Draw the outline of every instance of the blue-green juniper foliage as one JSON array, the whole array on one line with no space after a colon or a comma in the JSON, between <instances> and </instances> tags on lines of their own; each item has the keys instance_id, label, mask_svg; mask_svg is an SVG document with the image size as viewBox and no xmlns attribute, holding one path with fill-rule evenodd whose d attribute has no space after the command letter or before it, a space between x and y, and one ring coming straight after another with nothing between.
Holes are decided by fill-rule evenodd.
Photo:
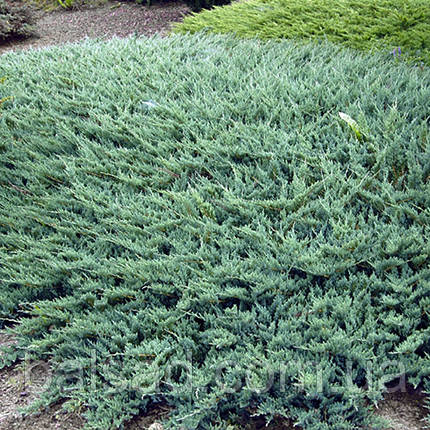
<instances>
[{"instance_id":1,"label":"blue-green juniper foliage","mask_svg":"<svg viewBox=\"0 0 430 430\"><path fill-rule=\"evenodd\" d=\"M207 36L177 36L169 38L115 40L105 44L92 43L3 56L0 65L0 151L0 323L4 328L14 320L19 345L3 354L1 366L25 357L49 360L57 375L39 404L68 398L67 407L84 411L89 429L115 428L160 400L174 407L165 426L189 429L224 429L242 413L289 417L308 430L356 428L370 423L372 404L381 398L382 383L405 371L409 383L429 388L430 239L430 72L378 56L359 54L329 45L311 46Z\"/></svg>"}]
</instances>

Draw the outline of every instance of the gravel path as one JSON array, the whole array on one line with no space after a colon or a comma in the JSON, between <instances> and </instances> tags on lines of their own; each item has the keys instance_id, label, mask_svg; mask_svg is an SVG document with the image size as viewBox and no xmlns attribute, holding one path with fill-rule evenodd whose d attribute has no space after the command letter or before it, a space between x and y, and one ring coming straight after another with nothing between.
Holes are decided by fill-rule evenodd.
<instances>
[{"instance_id":1,"label":"gravel path","mask_svg":"<svg viewBox=\"0 0 430 430\"><path fill-rule=\"evenodd\" d=\"M171 27L172 23L182 20L184 15L190 12L185 3L177 2L160 3L149 7L131 2L121 2L109 0L101 6L69 11L61 9L48 13L39 13L37 17L36 30L37 36L22 40L14 40L0 46L0 54L9 51L19 49L38 48L51 45L63 44L69 42L76 42L88 38L108 39L114 37L126 37L132 35L152 35L156 33L166 34Z\"/></svg>"}]
</instances>

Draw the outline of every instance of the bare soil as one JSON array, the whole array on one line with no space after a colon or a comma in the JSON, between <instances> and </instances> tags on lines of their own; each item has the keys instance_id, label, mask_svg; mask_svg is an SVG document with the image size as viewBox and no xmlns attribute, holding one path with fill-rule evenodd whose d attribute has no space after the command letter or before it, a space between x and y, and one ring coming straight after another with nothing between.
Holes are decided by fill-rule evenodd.
<instances>
[{"instance_id":1,"label":"bare soil","mask_svg":"<svg viewBox=\"0 0 430 430\"><path fill-rule=\"evenodd\" d=\"M414 390L409 387L408 392L399 392L387 394L382 402L378 406L376 414L385 419L391 424L387 430L419 430L427 428L423 420L429 411L424 408L425 395L418 390Z\"/></svg>"},{"instance_id":2,"label":"bare soil","mask_svg":"<svg viewBox=\"0 0 430 430\"><path fill-rule=\"evenodd\" d=\"M123 2L108 0L97 6L88 6L75 10L58 9L50 12L38 11L36 15L36 36L20 40L14 39L0 45L0 54L13 50L40 48L52 45L59 45L71 42L77 42L87 38L104 40L116 37L123 38L133 35L153 35L157 33L164 35L170 30L172 23L182 20L184 16L190 12L187 6L183 3L174 1L157 3L151 6L142 5L132 2Z\"/></svg>"},{"instance_id":3,"label":"bare soil","mask_svg":"<svg viewBox=\"0 0 430 430\"><path fill-rule=\"evenodd\" d=\"M84 421L79 415L65 413L62 409L60 404L54 406L47 410L25 418L20 412L20 409L31 404L42 392L49 376L49 368L46 363L32 363L26 368L22 363L0 371L0 430L23 430L32 429L37 430L42 429L51 430L76 430L82 428ZM14 342L10 336L0 334L0 346L5 346Z\"/></svg>"}]
</instances>

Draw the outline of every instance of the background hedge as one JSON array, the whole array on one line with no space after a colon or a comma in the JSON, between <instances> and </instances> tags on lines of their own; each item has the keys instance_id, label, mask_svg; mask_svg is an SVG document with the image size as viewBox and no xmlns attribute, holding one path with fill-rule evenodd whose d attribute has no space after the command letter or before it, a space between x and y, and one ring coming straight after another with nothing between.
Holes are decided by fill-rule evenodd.
<instances>
[{"instance_id":1,"label":"background hedge","mask_svg":"<svg viewBox=\"0 0 430 430\"><path fill-rule=\"evenodd\" d=\"M13 37L26 37L31 35L34 30L32 26L33 22L32 8L29 4L19 0L0 0L0 42L4 41Z\"/></svg>"}]
</instances>

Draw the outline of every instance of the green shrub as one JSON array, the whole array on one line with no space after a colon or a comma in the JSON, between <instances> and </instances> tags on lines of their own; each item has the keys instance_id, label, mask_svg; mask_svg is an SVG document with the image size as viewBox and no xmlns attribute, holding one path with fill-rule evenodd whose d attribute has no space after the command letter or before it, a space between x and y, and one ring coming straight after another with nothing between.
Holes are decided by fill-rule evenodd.
<instances>
[{"instance_id":1,"label":"green shrub","mask_svg":"<svg viewBox=\"0 0 430 430\"><path fill-rule=\"evenodd\" d=\"M324 39L356 49L365 50L385 49L389 52L395 50L393 54L410 57L414 61L430 63L430 9L428 0L277 0L250 0L234 3L229 6L188 16L184 21L176 26L176 31L182 33L206 30L219 33L234 33L241 37L258 37L264 39L280 39L284 38L320 40Z\"/></svg>"},{"instance_id":2,"label":"green shrub","mask_svg":"<svg viewBox=\"0 0 430 430\"><path fill-rule=\"evenodd\" d=\"M112 429L161 400L175 408L166 427L177 429L223 429L245 414L291 417L306 430L351 429L369 425L371 405L380 398L384 382L404 372L411 384L428 383L430 372L430 138L429 125L430 71L324 44L320 46L241 40L213 35L121 40L5 55L0 63L0 75L9 77L0 87L0 98L14 96L2 104L0 127L0 321L20 320L15 329L20 345L2 355L3 366L27 353L30 359L49 359L54 371L53 381L42 402L68 398L70 407L84 410L90 429ZM266 391L250 389L265 386L273 372L273 382Z\"/></svg>"},{"instance_id":3,"label":"green shrub","mask_svg":"<svg viewBox=\"0 0 430 430\"><path fill-rule=\"evenodd\" d=\"M210 9L214 7L215 6L227 5L227 4L231 3L231 0L185 0L185 2L190 9L195 12L201 11L203 9Z\"/></svg>"},{"instance_id":4,"label":"green shrub","mask_svg":"<svg viewBox=\"0 0 430 430\"><path fill-rule=\"evenodd\" d=\"M33 20L32 10L29 5L20 0L0 0L0 41L4 41L11 38L18 37L27 37L33 34L33 26L32 28Z\"/></svg>"}]
</instances>

